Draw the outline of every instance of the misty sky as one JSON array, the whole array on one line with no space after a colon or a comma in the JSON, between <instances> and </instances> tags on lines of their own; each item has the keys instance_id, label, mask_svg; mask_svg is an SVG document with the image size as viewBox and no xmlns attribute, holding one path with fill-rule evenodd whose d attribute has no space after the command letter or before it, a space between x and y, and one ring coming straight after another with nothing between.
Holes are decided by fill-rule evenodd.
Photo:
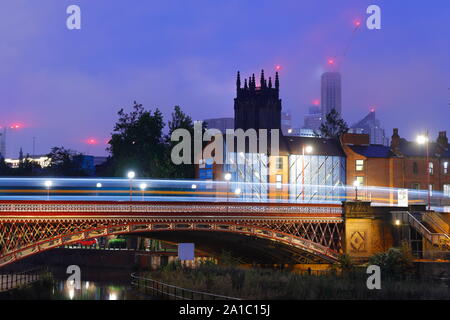
<instances>
[{"instance_id":1,"label":"misty sky","mask_svg":"<svg viewBox=\"0 0 450 320\"><path fill-rule=\"evenodd\" d=\"M47 153L52 146L63 146L93 155L104 155L107 141L121 107L129 108L135 100L152 109L159 107L168 119L174 105L179 105L196 120L214 117L232 117L236 70L240 70L244 77L265 68L267 75L273 75L275 65L281 65L281 94L284 110L291 110L295 127L303 125L303 116L311 102L320 97L320 74L327 70L326 61L331 57L338 61L343 81L343 115L350 125L367 114L373 105L389 137L394 127L400 128L400 135L412 138L427 127L435 137L438 130L450 130L450 0L377 1L353 0L309 0L77 0L0 0L0 126L23 123L24 129L8 132L7 156L17 157L21 145L25 153L32 152L32 137L36 136L36 153ZM82 8L82 31L71 31L66 28L66 7L76 3ZM369 4L378 4L382 11L382 30L369 30L365 27L366 9ZM354 19L362 19L362 27L354 33ZM84 142L93 137L100 143L92 147ZM342 55L350 44L345 60Z\"/></svg>"}]
</instances>

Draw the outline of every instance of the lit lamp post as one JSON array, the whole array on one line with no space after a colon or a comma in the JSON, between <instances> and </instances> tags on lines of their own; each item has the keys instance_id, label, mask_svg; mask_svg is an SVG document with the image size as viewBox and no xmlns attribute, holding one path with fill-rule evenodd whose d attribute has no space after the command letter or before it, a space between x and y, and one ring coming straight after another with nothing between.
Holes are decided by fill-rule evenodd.
<instances>
[{"instance_id":1,"label":"lit lamp post","mask_svg":"<svg viewBox=\"0 0 450 320\"><path fill-rule=\"evenodd\" d=\"M228 214L228 209L229 195L228 197L229 193L229 183L231 179L231 177L232 177L230 173L226 173L224 176L224 178L227 182L227 187L226 191L227 199L227 212Z\"/></svg>"},{"instance_id":2,"label":"lit lamp post","mask_svg":"<svg viewBox=\"0 0 450 320\"><path fill-rule=\"evenodd\" d=\"M145 191L147 187L147 184L146 183L142 183L141 182L140 187L142 194L142 201L146 200L145 199Z\"/></svg>"},{"instance_id":3,"label":"lit lamp post","mask_svg":"<svg viewBox=\"0 0 450 320\"><path fill-rule=\"evenodd\" d=\"M358 187L360 186L360 182L357 180L355 180L353 184L355 188L355 201L358 201Z\"/></svg>"},{"instance_id":4,"label":"lit lamp post","mask_svg":"<svg viewBox=\"0 0 450 320\"><path fill-rule=\"evenodd\" d=\"M313 151L313 150L312 146L308 145L309 146L303 146L302 149L302 199L304 203L305 195L305 191L304 187L305 179L305 159L304 161L305 156L305 152L309 154Z\"/></svg>"},{"instance_id":5,"label":"lit lamp post","mask_svg":"<svg viewBox=\"0 0 450 320\"><path fill-rule=\"evenodd\" d=\"M132 201L132 182L135 177L135 172L133 171L129 171L127 175L127 176L129 180L129 187L130 187L129 191L130 197L130 201Z\"/></svg>"},{"instance_id":6,"label":"lit lamp post","mask_svg":"<svg viewBox=\"0 0 450 320\"><path fill-rule=\"evenodd\" d=\"M53 181L48 180L44 182L45 186L47 189L47 200L49 200L49 195L50 189L53 183L51 182Z\"/></svg>"},{"instance_id":7,"label":"lit lamp post","mask_svg":"<svg viewBox=\"0 0 450 320\"><path fill-rule=\"evenodd\" d=\"M98 196L98 191L101 187L102 189L102 184L101 183L97 183L96 186L97 189L96 196Z\"/></svg>"},{"instance_id":8,"label":"lit lamp post","mask_svg":"<svg viewBox=\"0 0 450 320\"><path fill-rule=\"evenodd\" d=\"M417 143L421 145L424 144L426 145L426 160L427 180L427 191L428 189L427 195L428 193L427 200L427 206L429 211L430 209L431 196L430 183L430 175L429 156L429 138L428 129L425 134L426 135L419 135L417 138Z\"/></svg>"}]
</instances>

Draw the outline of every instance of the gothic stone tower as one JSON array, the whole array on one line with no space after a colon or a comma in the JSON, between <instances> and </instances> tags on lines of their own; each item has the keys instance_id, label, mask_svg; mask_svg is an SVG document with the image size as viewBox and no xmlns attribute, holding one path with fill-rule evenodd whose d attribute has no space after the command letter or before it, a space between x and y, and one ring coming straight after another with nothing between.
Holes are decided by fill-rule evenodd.
<instances>
[{"instance_id":1,"label":"gothic stone tower","mask_svg":"<svg viewBox=\"0 0 450 320\"><path fill-rule=\"evenodd\" d=\"M256 87L255 77L254 73L249 79L245 79L243 89L241 85L240 73L238 71L236 84L237 88L237 96L234 101L235 119L235 129L241 129L246 130L251 128L256 130L261 129L279 129L281 132L281 99L279 99L279 80L278 71L276 74L274 87L272 87L272 80L269 76L268 83L264 76L264 70L262 70L260 80L260 86Z\"/></svg>"}]
</instances>

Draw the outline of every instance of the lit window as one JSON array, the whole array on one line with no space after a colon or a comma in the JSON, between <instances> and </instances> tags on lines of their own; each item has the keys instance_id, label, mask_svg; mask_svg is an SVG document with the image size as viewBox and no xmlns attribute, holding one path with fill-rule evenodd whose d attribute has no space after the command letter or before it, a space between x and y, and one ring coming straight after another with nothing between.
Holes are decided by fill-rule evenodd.
<instances>
[{"instance_id":1,"label":"lit window","mask_svg":"<svg viewBox=\"0 0 450 320\"><path fill-rule=\"evenodd\" d=\"M364 182L364 177L360 176L357 176L355 180L358 181L359 186L362 186Z\"/></svg>"},{"instance_id":2,"label":"lit window","mask_svg":"<svg viewBox=\"0 0 450 320\"><path fill-rule=\"evenodd\" d=\"M276 189L282 189L282 175L276 175Z\"/></svg>"},{"instance_id":3,"label":"lit window","mask_svg":"<svg viewBox=\"0 0 450 320\"><path fill-rule=\"evenodd\" d=\"M363 171L364 169L364 160L356 160L356 171Z\"/></svg>"},{"instance_id":4,"label":"lit window","mask_svg":"<svg viewBox=\"0 0 450 320\"><path fill-rule=\"evenodd\" d=\"M279 157L277 158L276 167L278 170L282 170L283 168L283 158Z\"/></svg>"},{"instance_id":5,"label":"lit window","mask_svg":"<svg viewBox=\"0 0 450 320\"><path fill-rule=\"evenodd\" d=\"M448 166L449 163L448 162L444 162L444 174L448 174L449 173Z\"/></svg>"},{"instance_id":6,"label":"lit window","mask_svg":"<svg viewBox=\"0 0 450 320\"><path fill-rule=\"evenodd\" d=\"M429 174L432 175L433 175L433 167L434 167L432 162L429 162Z\"/></svg>"},{"instance_id":7,"label":"lit window","mask_svg":"<svg viewBox=\"0 0 450 320\"><path fill-rule=\"evenodd\" d=\"M444 196L449 197L450 197L450 184L446 184L443 186Z\"/></svg>"},{"instance_id":8,"label":"lit window","mask_svg":"<svg viewBox=\"0 0 450 320\"><path fill-rule=\"evenodd\" d=\"M433 194L433 185L431 184L430 183L429 188L430 196L434 195Z\"/></svg>"}]
</instances>

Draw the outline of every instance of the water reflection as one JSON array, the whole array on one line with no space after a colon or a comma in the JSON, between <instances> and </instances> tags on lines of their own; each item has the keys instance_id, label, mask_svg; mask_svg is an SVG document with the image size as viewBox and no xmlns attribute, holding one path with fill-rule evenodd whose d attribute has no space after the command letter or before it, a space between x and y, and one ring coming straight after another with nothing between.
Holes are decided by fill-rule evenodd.
<instances>
[{"instance_id":1,"label":"water reflection","mask_svg":"<svg viewBox=\"0 0 450 320\"><path fill-rule=\"evenodd\" d=\"M105 284L88 281L82 281L79 289L77 289L74 282L70 281L58 281L53 291L54 299L83 300L129 300L146 299L143 297L139 296L139 294L128 286Z\"/></svg>"}]
</instances>

